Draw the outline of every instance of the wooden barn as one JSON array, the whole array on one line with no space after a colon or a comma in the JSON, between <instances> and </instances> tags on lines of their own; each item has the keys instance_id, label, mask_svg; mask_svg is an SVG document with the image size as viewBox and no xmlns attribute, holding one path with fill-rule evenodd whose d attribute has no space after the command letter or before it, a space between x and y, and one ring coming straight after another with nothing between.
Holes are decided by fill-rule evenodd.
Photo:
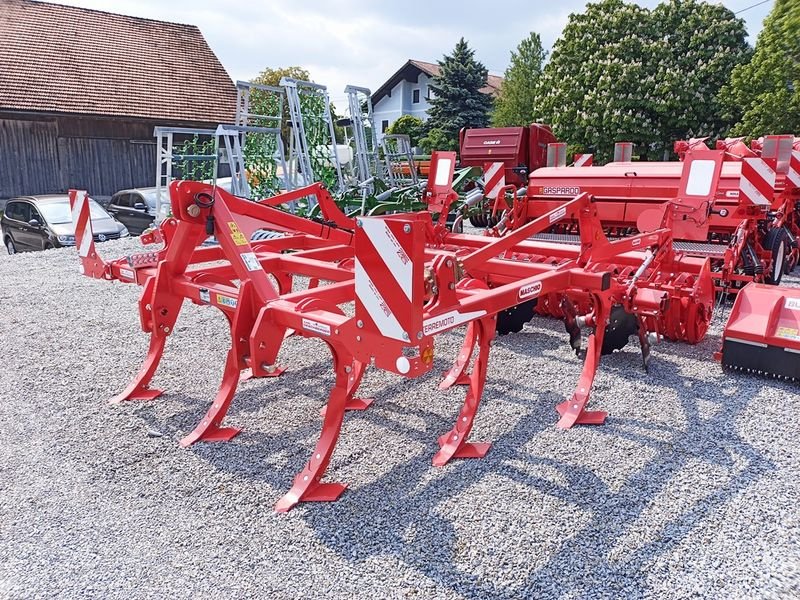
<instances>
[{"instance_id":1,"label":"wooden barn","mask_svg":"<svg viewBox=\"0 0 800 600\"><path fill-rule=\"evenodd\" d=\"M95 197L109 196L119 189L156 185L156 145L153 133L155 125L214 129L218 123L232 123L235 115L236 87L197 27L28 0L0 0L0 199L16 196L63 192L72 187L87 189Z\"/></svg>"}]
</instances>

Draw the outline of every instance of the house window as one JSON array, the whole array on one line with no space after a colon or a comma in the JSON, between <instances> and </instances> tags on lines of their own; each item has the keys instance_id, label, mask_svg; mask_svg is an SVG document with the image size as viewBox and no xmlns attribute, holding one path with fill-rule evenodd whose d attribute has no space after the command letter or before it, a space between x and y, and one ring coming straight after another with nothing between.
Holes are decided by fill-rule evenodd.
<instances>
[{"instance_id":1,"label":"house window","mask_svg":"<svg viewBox=\"0 0 800 600\"><path fill-rule=\"evenodd\" d=\"M387 120L383 120L381 123L381 132L385 134L389 126L389 121Z\"/></svg>"},{"instance_id":2,"label":"house window","mask_svg":"<svg viewBox=\"0 0 800 600\"><path fill-rule=\"evenodd\" d=\"M420 90L415 88L412 92L412 103L416 104L420 102Z\"/></svg>"},{"instance_id":3,"label":"house window","mask_svg":"<svg viewBox=\"0 0 800 600\"><path fill-rule=\"evenodd\" d=\"M433 98L434 98L435 95L433 90L431 86L427 86L427 94L426 99L429 100Z\"/></svg>"}]
</instances>

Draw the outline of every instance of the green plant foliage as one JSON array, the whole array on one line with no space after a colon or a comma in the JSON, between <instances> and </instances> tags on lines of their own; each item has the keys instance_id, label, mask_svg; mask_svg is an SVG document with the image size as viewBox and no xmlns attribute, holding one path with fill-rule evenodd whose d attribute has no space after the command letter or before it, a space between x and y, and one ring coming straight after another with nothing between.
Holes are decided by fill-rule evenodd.
<instances>
[{"instance_id":1,"label":"green plant foliage","mask_svg":"<svg viewBox=\"0 0 800 600\"><path fill-rule=\"evenodd\" d=\"M203 140L197 135L174 146L173 156L180 157L173 161L173 168L177 179L199 181L211 179L214 174L215 140L211 138Z\"/></svg>"},{"instance_id":2,"label":"green plant foliage","mask_svg":"<svg viewBox=\"0 0 800 600\"><path fill-rule=\"evenodd\" d=\"M299 96L304 129L307 141L311 165L316 181L322 181L331 191L336 191L339 186L337 171L332 159L330 146L336 142L332 138L327 120L325 97L317 91L302 90Z\"/></svg>"},{"instance_id":3,"label":"green plant foliage","mask_svg":"<svg viewBox=\"0 0 800 600\"><path fill-rule=\"evenodd\" d=\"M495 106L492 116L492 125L496 127L511 126L525 126L535 121L539 116L536 109L539 86L539 79L547 53L543 48L539 34L533 32L518 45L516 52L511 52L510 64L504 74L504 79L500 93L495 102Z\"/></svg>"},{"instance_id":4,"label":"green plant foliage","mask_svg":"<svg viewBox=\"0 0 800 600\"><path fill-rule=\"evenodd\" d=\"M758 37L752 60L733 69L729 83L720 92L719 99L725 110L725 117L735 123L730 134L757 137L765 134L800 133L800 4L795 0L776 0L774 7L764 23L764 27Z\"/></svg>"},{"instance_id":5,"label":"green plant foliage","mask_svg":"<svg viewBox=\"0 0 800 600\"><path fill-rule=\"evenodd\" d=\"M412 115L404 115L399 118L388 128L387 133L393 135L404 134L409 136L412 148L417 145L424 131L424 122L420 119Z\"/></svg>"},{"instance_id":6,"label":"green plant foliage","mask_svg":"<svg viewBox=\"0 0 800 600\"><path fill-rule=\"evenodd\" d=\"M727 82L733 69L749 60L752 51L747 43L745 23L722 5L690 0L672 0L658 5L650 14L655 34L653 55L658 58L652 69L656 79L656 107L660 150L671 150L673 140L704 136L716 137L724 133L732 122L725 119L717 97L720 90Z\"/></svg>"},{"instance_id":7,"label":"green plant foliage","mask_svg":"<svg viewBox=\"0 0 800 600\"><path fill-rule=\"evenodd\" d=\"M581 151L594 151L601 162L612 157L614 141L631 141L637 144L640 156L652 151L660 155L677 138L717 134L726 127L714 99L724 80L725 73L748 58L744 24L725 8L691 0L669 0L653 11L618 0L604 0L588 5L585 12L571 15L541 76L541 106L543 117L553 125L557 135Z\"/></svg>"},{"instance_id":8,"label":"green plant foliage","mask_svg":"<svg viewBox=\"0 0 800 600\"><path fill-rule=\"evenodd\" d=\"M424 151L457 149L459 130L465 127L486 127L489 122L489 113L492 107L492 98L479 90L487 84L488 71L485 66L474 58L474 53L462 37L455 47L453 53L439 61L440 75L434 78L431 87L435 96L430 100L429 117L426 126L429 133L419 141Z\"/></svg>"},{"instance_id":9,"label":"green plant foliage","mask_svg":"<svg viewBox=\"0 0 800 600\"><path fill-rule=\"evenodd\" d=\"M279 192L281 188L281 181L278 175L276 158L280 158L277 138L273 135L261 133L246 133L243 151L248 182L254 199L266 198ZM253 126L274 128L283 121L275 118L282 118L282 104L281 97L275 93L251 88L250 95L250 113L261 116L250 119L249 125Z\"/></svg>"}]
</instances>

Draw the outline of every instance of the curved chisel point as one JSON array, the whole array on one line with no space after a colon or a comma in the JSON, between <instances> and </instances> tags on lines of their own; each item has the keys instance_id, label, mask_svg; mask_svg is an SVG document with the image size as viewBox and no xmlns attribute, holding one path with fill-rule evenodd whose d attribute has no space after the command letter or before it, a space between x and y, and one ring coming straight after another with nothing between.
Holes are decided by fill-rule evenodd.
<instances>
[{"instance_id":1,"label":"curved chisel point","mask_svg":"<svg viewBox=\"0 0 800 600\"><path fill-rule=\"evenodd\" d=\"M355 390L360 379L359 370L363 375L363 368L350 357L342 357L337 349L333 349L336 374L336 381L328 400L320 437L311 458L300 473L295 477L292 487L275 505L276 512L286 512L301 502L324 501L336 501L346 488L344 483L322 483L321 480L327 468L339 437L348 398Z\"/></svg>"},{"instance_id":2,"label":"curved chisel point","mask_svg":"<svg viewBox=\"0 0 800 600\"><path fill-rule=\"evenodd\" d=\"M206 414L194 430L180 441L181 447L186 447L198 441L212 442L219 441L229 441L242 430L232 427L222 427L222 423L235 393L239 380L239 372L238 362L233 349L228 352L222 380L218 392Z\"/></svg>"},{"instance_id":3,"label":"curved chisel point","mask_svg":"<svg viewBox=\"0 0 800 600\"><path fill-rule=\"evenodd\" d=\"M488 451L491 444L487 443L474 443L466 441L472 428L482 395L486 378L489 347L494 322L490 319L479 323L475 330L478 339L479 352L475 360L469 380L469 385L462 408L455 424L451 430L438 438L440 449L433 458L432 462L434 466L443 466L453 458L482 458Z\"/></svg>"},{"instance_id":4,"label":"curved chisel point","mask_svg":"<svg viewBox=\"0 0 800 600\"><path fill-rule=\"evenodd\" d=\"M454 364L449 371L445 373L444 379L439 385L440 390L448 389L454 385L469 385L469 379L465 374L465 372L475 348L477 336L477 329L474 321L468 325L466 336Z\"/></svg>"},{"instance_id":5,"label":"curved chisel point","mask_svg":"<svg viewBox=\"0 0 800 600\"><path fill-rule=\"evenodd\" d=\"M110 403L119 403L124 401L137 400L151 400L163 394L162 390L150 388L149 384L156 371L163 353L166 340L166 336L159 336L151 334L147 356L143 365L138 373L124 391L111 399Z\"/></svg>"}]
</instances>

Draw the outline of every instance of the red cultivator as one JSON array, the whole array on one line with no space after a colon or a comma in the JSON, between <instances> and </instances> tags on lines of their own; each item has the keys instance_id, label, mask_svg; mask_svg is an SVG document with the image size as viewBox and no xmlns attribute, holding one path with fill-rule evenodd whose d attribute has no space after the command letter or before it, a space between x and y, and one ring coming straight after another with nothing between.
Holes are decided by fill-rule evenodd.
<instances>
[{"instance_id":1,"label":"red cultivator","mask_svg":"<svg viewBox=\"0 0 800 600\"><path fill-rule=\"evenodd\" d=\"M606 239L593 198L584 193L498 238L448 233L446 225L455 153L435 153L426 196L431 212L348 219L327 202L325 189L318 184L256 204L199 182L173 182L171 192L174 217L161 224L164 249L105 263L95 253L85 193L71 191L79 252L85 275L138 283L144 287L138 306L143 330L151 335L146 363L117 400L153 399L162 392L149 387L184 300L217 307L230 321L231 343L220 388L204 418L180 444L231 439L239 431L222 424L243 370L250 369L254 377L276 376L279 350L288 331L323 340L331 350L336 380L327 402L320 438L311 458L276 508L284 512L301 501L336 500L346 486L322 481L348 408L365 408L354 396L368 364L407 377L417 377L433 369L435 335L466 325L464 345L440 387L467 384L466 397L453 428L441 436L433 464L441 466L453 458L484 457L490 445L468 441L484 388L490 343L496 330L539 302L558 302L574 349L581 351L581 327L589 328L583 369L572 398L558 405L560 427L605 421L606 412L586 410L590 391L607 335L615 348L637 331L647 365L650 343L662 335L701 337L705 330L689 333L668 331L669 315L701 307L707 321L713 305L713 288L708 261L685 257L673 250L672 232L702 225L723 162L720 152L704 151L688 155L678 196L651 215L652 231L616 241ZM579 243L571 247L553 244L551 260L539 260L549 248L528 239L563 220L579 223ZM293 216L270 206L313 194L324 207L326 220L321 223ZM284 236L251 243L253 232L262 229L284 232ZM307 278L314 284L301 291L291 291L295 277ZM220 246L198 247L210 234L216 237ZM354 315L348 316L343 308L354 305Z\"/></svg>"}]
</instances>

